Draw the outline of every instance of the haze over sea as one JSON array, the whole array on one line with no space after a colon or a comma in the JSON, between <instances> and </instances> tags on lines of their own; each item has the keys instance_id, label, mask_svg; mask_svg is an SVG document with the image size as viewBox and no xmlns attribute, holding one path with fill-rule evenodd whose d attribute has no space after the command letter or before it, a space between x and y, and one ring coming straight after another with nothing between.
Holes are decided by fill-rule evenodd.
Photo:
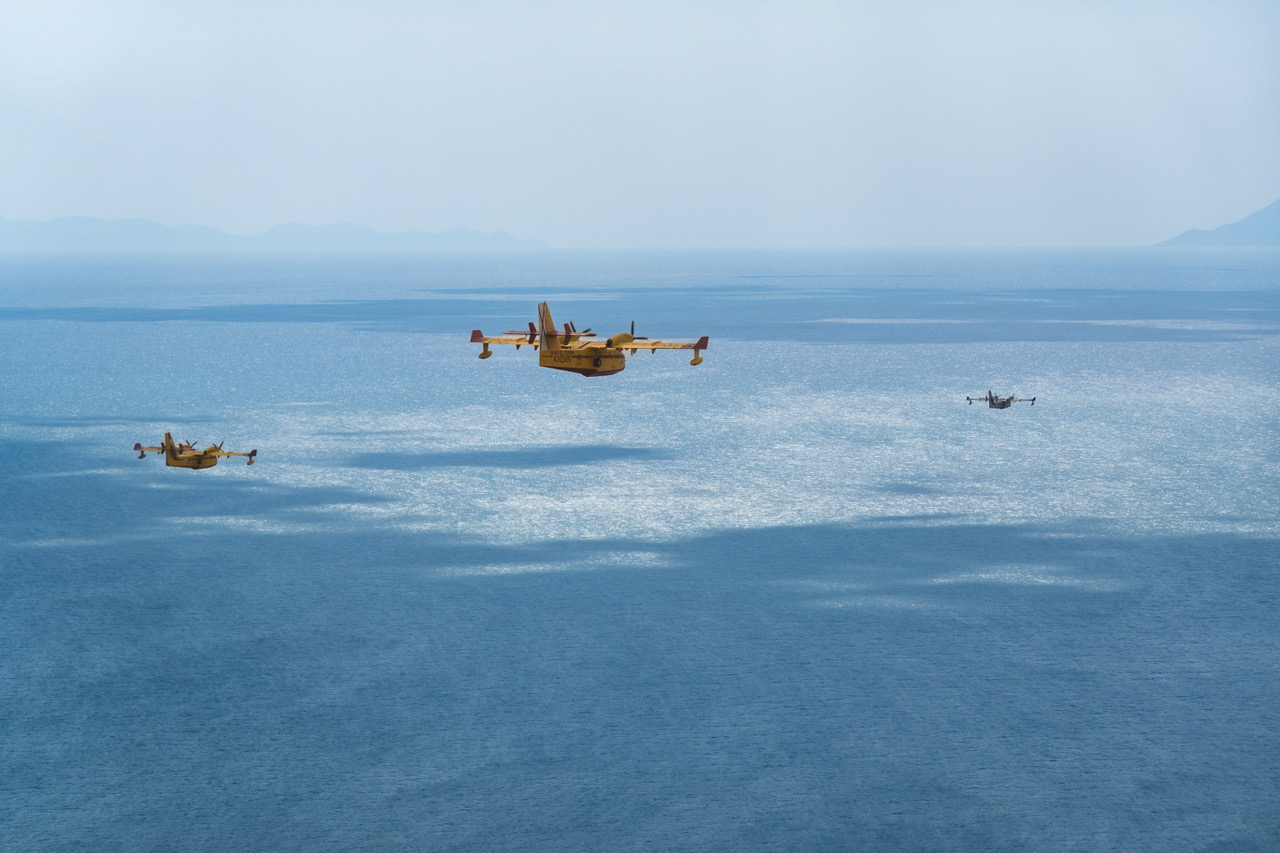
<instances>
[{"instance_id":1,"label":"haze over sea","mask_svg":"<svg viewBox=\"0 0 1280 853\"><path fill-rule=\"evenodd\" d=\"M1264 851L1280 847L1280 250L1118 250L1114 251L0 256L0 846L7 850L1038 850ZM678 352L636 354L623 374L594 380L537 368L534 354L505 347L481 362L468 333L523 328L544 298L558 323L671 338L711 337L702 366ZM129 452L164 435L260 455L192 473ZM1001 412L964 401L988 390L1038 399Z\"/></svg>"}]
</instances>

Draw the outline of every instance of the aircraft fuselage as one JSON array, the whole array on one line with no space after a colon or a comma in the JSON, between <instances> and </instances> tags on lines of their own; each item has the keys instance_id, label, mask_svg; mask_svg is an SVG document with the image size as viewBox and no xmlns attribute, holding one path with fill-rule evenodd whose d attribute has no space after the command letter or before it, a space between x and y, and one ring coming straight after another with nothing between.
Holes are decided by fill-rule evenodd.
<instances>
[{"instance_id":1,"label":"aircraft fuselage","mask_svg":"<svg viewBox=\"0 0 1280 853\"><path fill-rule=\"evenodd\" d=\"M166 456L166 466L196 469L210 468L217 464L219 457L200 453L187 455Z\"/></svg>"},{"instance_id":2,"label":"aircraft fuselage","mask_svg":"<svg viewBox=\"0 0 1280 853\"><path fill-rule=\"evenodd\" d=\"M625 356L621 351L604 348L578 349L570 347L561 347L553 349L544 349L539 352L539 366L576 373L585 376L604 376L618 373L625 369Z\"/></svg>"}]
</instances>

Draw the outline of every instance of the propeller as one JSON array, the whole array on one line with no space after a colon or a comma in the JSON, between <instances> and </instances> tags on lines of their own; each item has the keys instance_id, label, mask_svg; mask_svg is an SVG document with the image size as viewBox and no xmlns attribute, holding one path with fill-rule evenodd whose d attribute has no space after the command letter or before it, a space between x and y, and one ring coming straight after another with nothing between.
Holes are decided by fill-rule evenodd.
<instances>
[{"instance_id":1,"label":"propeller","mask_svg":"<svg viewBox=\"0 0 1280 853\"><path fill-rule=\"evenodd\" d=\"M634 332L635 330L635 322L636 321L632 320L630 333L634 341L635 340L648 340L648 336L635 336Z\"/></svg>"}]
</instances>

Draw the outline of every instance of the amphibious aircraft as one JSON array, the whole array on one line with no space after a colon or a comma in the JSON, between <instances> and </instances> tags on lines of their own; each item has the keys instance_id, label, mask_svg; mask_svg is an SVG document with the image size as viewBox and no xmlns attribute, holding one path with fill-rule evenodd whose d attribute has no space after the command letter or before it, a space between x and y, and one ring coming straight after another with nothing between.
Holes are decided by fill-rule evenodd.
<instances>
[{"instance_id":1,"label":"amphibious aircraft","mask_svg":"<svg viewBox=\"0 0 1280 853\"><path fill-rule=\"evenodd\" d=\"M585 376L604 376L621 372L625 367L625 352L629 350L633 354L640 350L677 349L693 350L693 357L689 364L696 366L703 361L700 353L708 347L708 337L704 336L695 342L668 342L635 336L634 320L629 331L615 334L603 341L589 339L597 337L590 329L578 332L571 322L566 322L563 329L556 330L547 303L538 304L537 323L529 322L529 331L509 330L501 336L487 337L479 330L472 331L471 342L484 345L478 358L485 359L491 356L490 344L514 345L517 349L527 344L539 352L539 366L572 372Z\"/></svg>"},{"instance_id":2,"label":"amphibious aircraft","mask_svg":"<svg viewBox=\"0 0 1280 853\"><path fill-rule=\"evenodd\" d=\"M139 452L139 459L145 458L147 452L164 453L166 467L176 467L196 469L210 468L216 465L219 457L248 457L247 465L253 465L257 452L256 448L247 453L223 451L221 444L208 446L204 451L197 450L191 443L175 443L170 433L166 433L162 446L143 447L140 443L136 443L133 449Z\"/></svg>"},{"instance_id":3,"label":"amphibious aircraft","mask_svg":"<svg viewBox=\"0 0 1280 853\"><path fill-rule=\"evenodd\" d=\"M982 397L966 397L970 406L974 402L987 402L989 407L993 409L1005 409L1010 408L1012 403L1017 402L1029 402L1034 405L1036 398L1017 398L1012 395L1002 398L995 395L989 390L986 396Z\"/></svg>"}]
</instances>

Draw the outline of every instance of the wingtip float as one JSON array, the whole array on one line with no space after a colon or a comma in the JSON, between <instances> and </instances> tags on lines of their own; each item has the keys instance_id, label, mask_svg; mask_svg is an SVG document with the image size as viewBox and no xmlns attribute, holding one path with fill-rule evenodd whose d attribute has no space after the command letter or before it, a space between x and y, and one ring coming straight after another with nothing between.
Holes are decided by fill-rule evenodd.
<instances>
[{"instance_id":1,"label":"wingtip float","mask_svg":"<svg viewBox=\"0 0 1280 853\"><path fill-rule=\"evenodd\" d=\"M973 397L965 397L970 406L975 402L987 402L990 409L1009 409L1014 402L1028 402L1032 405L1035 405L1036 397L1028 398L1017 398L1013 395L1006 397L1000 397L994 394L989 390L985 396Z\"/></svg>"},{"instance_id":2,"label":"wingtip float","mask_svg":"<svg viewBox=\"0 0 1280 853\"><path fill-rule=\"evenodd\" d=\"M562 329L555 328L547 302L538 304L538 323L529 322L528 331L510 330L500 336L486 337L481 330L473 330L470 342L483 344L478 358L487 360L493 353L489 348L491 344L514 345L517 349L528 344L539 352L539 366L576 373L585 376L605 376L621 372L625 367L625 357L627 350L633 355L640 350L678 349L693 350L692 367L702 363L701 351L708 349L709 337L703 336L695 342L679 342L663 341L635 335L634 320L629 331L618 333L601 342L591 330L577 331L572 322L567 321Z\"/></svg>"},{"instance_id":3,"label":"wingtip float","mask_svg":"<svg viewBox=\"0 0 1280 853\"><path fill-rule=\"evenodd\" d=\"M139 453L138 459L145 458L147 452L164 454L166 466L199 470L215 466L221 457L247 457L247 465L253 465L258 451L254 449L247 453L227 451L222 449L222 444L210 445L204 451L199 450L190 442L180 443L174 442L170 433L166 433L162 445L145 447L136 442L133 450Z\"/></svg>"}]
</instances>

